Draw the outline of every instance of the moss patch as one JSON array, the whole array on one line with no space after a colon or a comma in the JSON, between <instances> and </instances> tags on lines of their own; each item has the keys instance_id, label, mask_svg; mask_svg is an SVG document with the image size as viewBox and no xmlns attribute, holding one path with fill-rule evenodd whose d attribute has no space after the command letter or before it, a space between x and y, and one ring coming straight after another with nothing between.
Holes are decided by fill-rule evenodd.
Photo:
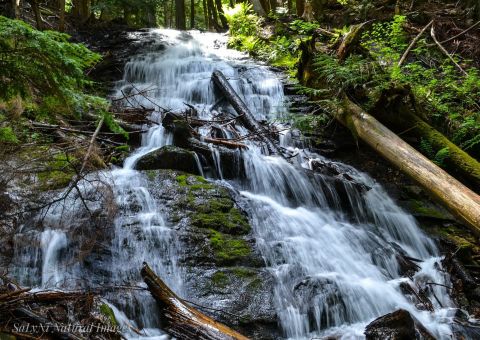
<instances>
[{"instance_id":1,"label":"moss patch","mask_svg":"<svg viewBox=\"0 0 480 340\"><path fill-rule=\"evenodd\" d=\"M118 323L115 317L113 310L108 305L104 303L105 304L100 305L100 313L102 313L109 321L113 326L118 326Z\"/></svg>"},{"instance_id":2,"label":"moss patch","mask_svg":"<svg viewBox=\"0 0 480 340\"><path fill-rule=\"evenodd\" d=\"M250 226L246 217L236 206L229 193L225 188L219 187L209 182L204 177L185 174L181 174L174 177L181 189L179 192L185 195L177 201L177 207L182 210L186 210L186 214L190 219L192 225L197 228L210 229L233 235L246 235L250 230Z\"/></svg>"},{"instance_id":3,"label":"moss patch","mask_svg":"<svg viewBox=\"0 0 480 340\"><path fill-rule=\"evenodd\" d=\"M233 237L229 235L224 234L213 229L209 229L209 239L210 245L215 255L216 259L221 263L230 264L246 258L251 255L251 248L245 240L238 238Z\"/></svg>"},{"instance_id":4,"label":"moss patch","mask_svg":"<svg viewBox=\"0 0 480 340\"><path fill-rule=\"evenodd\" d=\"M230 281L228 277L225 273L221 271L218 271L214 273L211 278L211 282L214 287L223 288L224 288L228 285L229 281Z\"/></svg>"},{"instance_id":5,"label":"moss patch","mask_svg":"<svg viewBox=\"0 0 480 340\"><path fill-rule=\"evenodd\" d=\"M439 210L434 207L426 205L425 203L419 200L410 200L408 203L408 207L414 215L419 216L431 218L447 220L451 218L446 214Z\"/></svg>"}]
</instances>

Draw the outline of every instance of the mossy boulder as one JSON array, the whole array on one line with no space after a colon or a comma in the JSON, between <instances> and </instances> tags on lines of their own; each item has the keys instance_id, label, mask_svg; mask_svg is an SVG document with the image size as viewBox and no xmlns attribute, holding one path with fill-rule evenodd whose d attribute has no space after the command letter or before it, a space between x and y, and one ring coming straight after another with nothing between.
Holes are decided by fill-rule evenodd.
<instances>
[{"instance_id":1,"label":"mossy boulder","mask_svg":"<svg viewBox=\"0 0 480 340\"><path fill-rule=\"evenodd\" d=\"M194 152L174 146L166 146L150 152L140 158L134 167L138 170L174 169L194 174L200 174L200 170L198 166L197 158Z\"/></svg>"},{"instance_id":2,"label":"mossy boulder","mask_svg":"<svg viewBox=\"0 0 480 340\"><path fill-rule=\"evenodd\" d=\"M216 316L219 320L228 324L238 325L237 329L252 338L275 338L278 332L276 314L273 301L273 292L274 280L272 275L265 267L265 262L256 247L247 213L235 191L215 181L209 181L200 176L173 170L150 170L144 172L150 193L164 213L180 244L179 263L185 270L184 289L189 292L189 299L203 306L219 309L226 312Z\"/></svg>"}]
</instances>

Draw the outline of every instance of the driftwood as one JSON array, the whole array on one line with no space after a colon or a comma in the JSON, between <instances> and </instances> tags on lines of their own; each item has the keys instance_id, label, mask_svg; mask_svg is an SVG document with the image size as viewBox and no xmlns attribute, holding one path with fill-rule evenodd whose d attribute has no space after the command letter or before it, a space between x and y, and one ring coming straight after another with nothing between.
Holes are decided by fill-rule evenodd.
<instances>
[{"instance_id":1,"label":"driftwood","mask_svg":"<svg viewBox=\"0 0 480 340\"><path fill-rule=\"evenodd\" d=\"M216 69L212 74L212 79L216 86L220 89L222 93L238 114L244 126L252 132L257 133L259 137L266 145L270 154L282 155L281 151L268 135L268 131L259 123L256 120L246 105L234 90L222 72Z\"/></svg>"},{"instance_id":2,"label":"driftwood","mask_svg":"<svg viewBox=\"0 0 480 340\"><path fill-rule=\"evenodd\" d=\"M480 197L421 154L374 118L344 96L341 111L336 117L340 122L349 128L352 132L417 182L432 196L469 226L472 231L480 236Z\"/></svg>"},{"instance_id":3,"label":"driftwood","mask_svg":"<svg viewBox=\"0 0 480 340\"><path fill-rule=\"evenodd\" d=\"M245 340L249 339L239 333L207 316L189 305L175 294L152 270L145 262L141 270L141 274L151 293L159 305L162 314L161 317L165 323L164 330L172 336L181 339L219 340L232 339Z\"/></svg>"}]
</instances>

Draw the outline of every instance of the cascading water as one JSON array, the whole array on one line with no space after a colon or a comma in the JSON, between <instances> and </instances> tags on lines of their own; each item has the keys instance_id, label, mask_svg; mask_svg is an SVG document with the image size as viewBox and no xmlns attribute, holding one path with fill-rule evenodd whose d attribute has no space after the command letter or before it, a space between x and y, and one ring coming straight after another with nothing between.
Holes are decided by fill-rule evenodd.
<instances>
[{"instance_id":1,"label":"cascading water","mask_svg":"<svg viewBox=\"0 0 480 340\"><path fill-rule=\"evenodd\" d=\"M446 315L452 304L444 287L437 285L431 287L435 312L421 311L401 293L401 283L419 285L428 281L444 283L447 278L435 267L440 259L434 243L420 231L414 219L400 209L372 179L352 168L290 145L290 131L281 135L282 146L299 154L289 161L277 156L263 156L260 146L247 141L249 149L241 153L245 177L229 181L229 185L241 192L241 199L249 208L250 219L259 248L276 281L273 294L280 326L285 337L299 339L326 336L349 338L362 337L365 326L375 318L400 308L408 310L439 338L449 338L451 333ZM151 196L144 177L133 168L140 157L155 149L172 143L172 136L160 125L154 125L143 137L142 146L126 159L123 168L92 175L101 178L112 186L111 195L116 207L112 223L105 222L112 229L110 247L101 251L97 260L81 266L72 264L72 259L81 255L83 245L74 240L85 225L85 204L92 211L104 211L106 207L95 205L95 199L83 203L74 192L68 196L66 204L56 203L43 217L44 231L40 233L27 224L16 238L16 244L33 241L40 244L36 251L29 251L18 245L11 269L25 285L68 288L81 277L90 277L93 282L81 284L140 284L138 270L146 259L173 290L184 297L189 295L182 287L183 270L177 260L181 251L172 226L167 223L162 209ZM152 30L151 37L170 45L164 50L153 44L146 52L132 58L125 67L124 79L117 84L118 95L131 94L130 103L156 109L150 119L160 124L162 117L160 108L181 111L189 104L194 106L202 119L213 119L217 107L228 108L220 102L210 78L215 69L221 70L228 78L233 87L243 98L258 120L272 120L283 116L287 110L282 84L266 67L254 64L238 52L224 48L225 37L218 34L164 30ZM134 293L118 297L106 296L113 304L118 319L126 320L147 330L145 335L160 336L154 302L148 294ZM349 205L346 213L338 191L325 176L311 172L314 162L331 163L349 175L350 180L341 183ZM402 277L396 255L399 251L413 258L421 259L420 270L410 279ZM221 154L211 145L213 165L218 180L223 182ZM103 184L92 185L88 178L80 183L83 193L98 192ZM133 95L139 91L148 92L148 96ZM225 137L232 136L231 131L224 130ZM245 136L249 132L239 127L240 132Z\"/></svg>"}]
</instances>

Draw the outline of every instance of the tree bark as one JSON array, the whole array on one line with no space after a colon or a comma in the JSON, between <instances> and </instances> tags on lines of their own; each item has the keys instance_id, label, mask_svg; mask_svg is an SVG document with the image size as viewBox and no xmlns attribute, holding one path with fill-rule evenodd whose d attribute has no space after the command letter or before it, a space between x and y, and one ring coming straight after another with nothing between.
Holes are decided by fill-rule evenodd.
<instances>
[{"instance_id":1,"label":"tree bark","mask_svg":"<svg viewBox=\"0 0 480 340\"><path fill-rule=\"evenodd\" d=\"M175 0L175 18L176 28L180 30L186 30L186 23L185 4L185 0Z\"/></svg>"},{"instance_id":2,"label":"tree bark","mask_svg":"<svg viewBox=\"0 0 480 340\"><path fill-rule=\"evenodd\" d=\"M234 90L226 78L221 71L217 70L212 73L212 79L217 87L221 90L223 94L235 110L241 117L241 120L245 127L252 132L257 133L260 138L265 144L270 154L274 154L282 156L282 154L276 145L268 136L268 131L260 124L256 120L246 105Z\"/></svg>"},{"instance_id":3,"label":"tree bark","mask_svg":"<svg viewBox=\"0 0 480 340\"><path fill-rule=\"evenodd\" d=\"M220 27L218 23L218 16L215 5L213 0L207 0L208 11L209 15L209 20L211 24L216 31L221 31Z\"/></svg>"},{"instance_id":4,"label":"tree bark","mask_svg":"<svg viewBox=\"0 0 480 340\"><path fill-rule=\"evenodd\" d=\"M10 14L13 19L19 19L20 17L20 0L11 0L11 14Z\"/></svg>"},{"instance_id":5,"label":"tree bark","mask_svg":"<svg viewBox=\"0 0 480 340\"><path fill-rule=\"evenodd\" d=\"M60 32L64 32L65 28L65 0L60 0L58 1L59 19L59 28L58 28Z\"/></svg>"},{"instance_id":6,"label":"tree bark","mask_svg":"<svg viewBox=\"0 0 480 340\"><path fill-rule=\"evenodd\" d=\"M191 0L190 5L190 29L194 29L195 27L195 0Z\"/></svg>"},{"instance_id":7,"label":"tree bark","mask_svg":"<svg viewBox=\"0 0 480 340\"><path fill-rule=\"evenodd\" d=\"M303 15L305 6L305 0L297 0L295 1L296 7L296 13L298 17L301 17Z\"/></svg>"},{"instance_id":8,"label":"tree bark","mask_svg":"<svg viewBox=\"0 0 480 340\"><path fill-rule=\"evenodd\" d=\"M220 20L223 29L228 29L228 23L224 14L224 12L222 6L222 1L220 0L215 0L217 10Z\"/></svg>"},{"instance_id":9,"label":"tree bark","mask_svg":"<svg viewBox=\"0 0 480 340\"><path fill-rule=\"evenodd\" d=\"M206 0L202 0L203 10L204 18L205 22L205 26L207 30L212 27L211 26L209 20L208 9L207 5L207 1Z\"/></svg>"},{"instance_id":10,"label":"tree bark","mask_svg":"<svg viewBox=\"0 0 480 340\"><path fill-rule=\"evenodd\" d=\"M30 0L31 5L35 16L36 24L38 30L43 30L43 20L39 7L38 0Z\"/></svg>"},{"instance_id":11,"label":"tree bark","mask_svg":"<svg viewBox=\"0 0 480 340\"><path fill-rule=\"evenodd\" d=\"M172 336L179 339L221 340L231 339L234 340L249 340L245 336L203 314L198 310L192 307L174 293L152 270L145 262L141 270L141 274L151 293L159 305L162 312L161 318L165 323L164 330Z\"/></svg>"},{"instance_id":12,"label":"tree bark","mask_svg":"<svg viewBox=\"0 0 480 340\"><path fill-rule=\"evenodd\" d=\"M480 197L421 154L374 118L344 96L341 112L336 117L340 122L351 130L353 134L361 139L417 182L435 199L441 203L456 216L460 218L475 234L480 235Z\"/></svg>"}]
</instances>

